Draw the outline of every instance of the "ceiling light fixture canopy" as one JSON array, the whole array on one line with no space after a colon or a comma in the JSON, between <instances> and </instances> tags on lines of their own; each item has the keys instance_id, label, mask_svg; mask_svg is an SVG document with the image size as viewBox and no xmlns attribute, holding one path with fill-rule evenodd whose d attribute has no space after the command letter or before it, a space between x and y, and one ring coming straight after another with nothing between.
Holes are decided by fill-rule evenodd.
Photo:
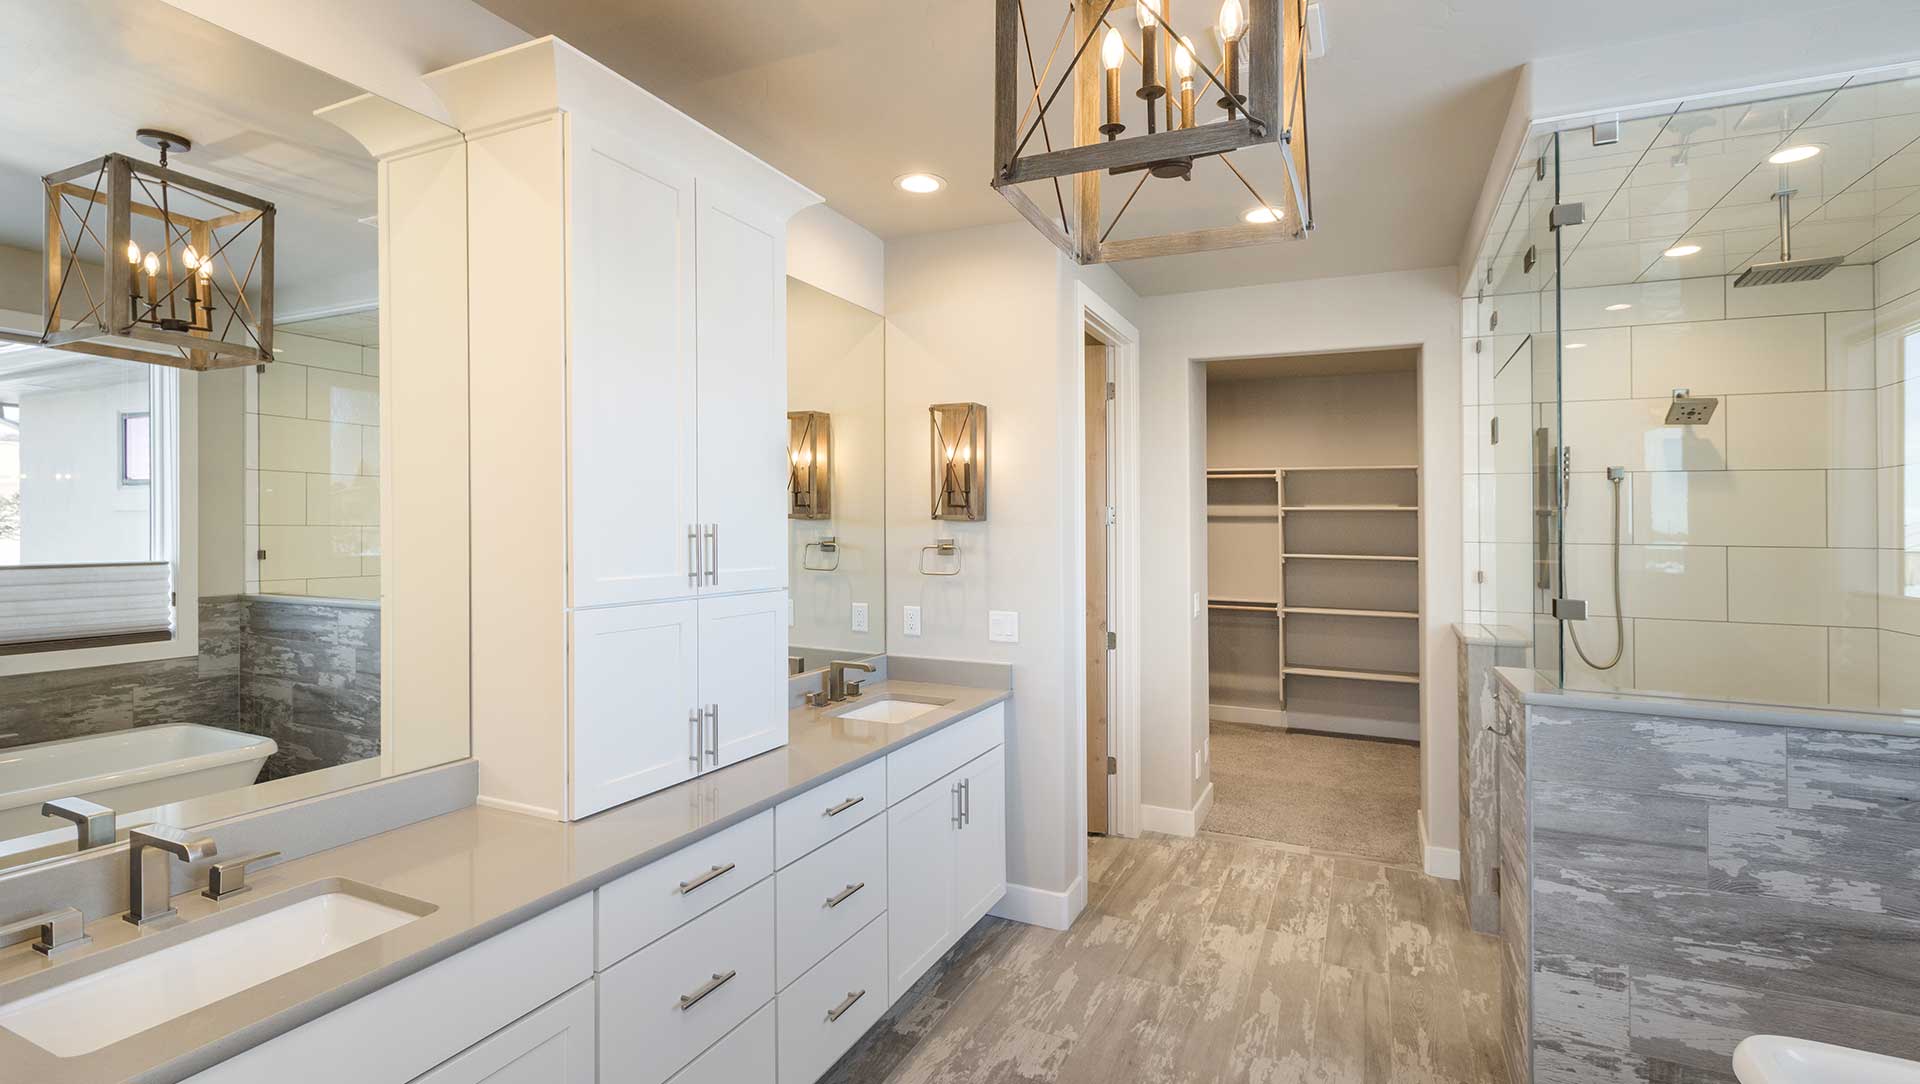
<instances>
[{"instance_id":1,"label":"ceiling light fixture canopy","mask_svg":"<svg viewBox=\"0 0 1920 1084\"><path fill-rule=\"evenodd\" d=\"M275 207L271 202L174 170L169 157L192 150L191 139L166 130L143 128L134 133L138 141L158 151L158 165L114 153L44 176L46 269L44 325L39 335L0 330L0 340L198 371L272 362Z\"/></svg>"},{"instance_id":2,"label":"ceiling light fixture canopy","mask_svg":"<svg viewBox=\"0 0 1920 1084\"><path fill-rule=\"evenodd\" d=\"M1031 36L1023 0L996 0L995 165L992 184L1030 223L1079 263L1110 262L1303 238L1313 225L1305 107L1306 0L1221 0L1212 25L1218 60L1202 55L1181 27L1201 26L1209 13L1186 7L1193 0L1133 0L1133 20L1125 20L1120 0L1058 0L1065 16L1051 46ZM1254 198L1255 207L1237 224L1110 241L1113 229L1149 180L1190 180L1196 165L1215 157ZM1285 179L1270 201L1230 157L1238 150L1276 146ZM1100 208L1102 176L1142 173L1115 217L1102 228ZM1071 84L1074 125L1065 138L1049 121L1049 110ZM1018 187L1035 181L1052 182L1058 219ZM1120 94L1129 58L1138 67L1138 82L1130 99Z\"/></svg>"}]
</instances>

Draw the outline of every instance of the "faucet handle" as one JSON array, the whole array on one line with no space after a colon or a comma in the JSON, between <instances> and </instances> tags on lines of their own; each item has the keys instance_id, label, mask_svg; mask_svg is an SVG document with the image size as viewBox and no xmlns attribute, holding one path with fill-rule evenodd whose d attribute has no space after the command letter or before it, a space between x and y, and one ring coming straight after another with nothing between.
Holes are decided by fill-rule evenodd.
<instances>
[{"instance_id":1,"label":"faucet handle","mask_svg":"<svg viewBox=\"0 0 1920 1084\"><path fill-rule=\"evenodd\" d=\"M32 916L0 927L0 945L9 945L37 936L33 946L34 950L48 957L91 943L91 937L84 932L84 916L76 907L67 907Z\"/></svg>"},{"instance_id":2,"label":"faucet handle","mask_svg":"<svg viewBox=\"0 0 1920 1084\"><path fill-rule=\"evenodd\" d=\"M201 893L207 898L218 901L246 891L252 887L245 882L245 870L251 864L280 856L281 851L275 850L249 854L213 863L209 868L208 887Z\"/></svg>"}]
</instances>

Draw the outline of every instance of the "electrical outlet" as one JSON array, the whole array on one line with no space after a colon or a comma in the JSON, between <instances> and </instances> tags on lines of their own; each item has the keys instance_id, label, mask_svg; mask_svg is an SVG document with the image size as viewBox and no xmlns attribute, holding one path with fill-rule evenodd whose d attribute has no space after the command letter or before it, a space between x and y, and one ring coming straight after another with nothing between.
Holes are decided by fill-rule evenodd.
<instances>
[{"instance_id":1,"label":"electrical outlet","mask_svg":"<svg viewBox=\"0 0 1920 1084\"><path fill-rule=\"evenodd\" d=\"M851 631L863 633L869 631L869 609L867 603L852 603L851 608Z\"/></svg>"},{"instance_id":2,"label":"electrical outlet","mask_svg":"<svg viewBox=\"0 0 1920 1084\"><path fill-rule=\"evenodd\" d=\"M1019 639L1018 630L1018 613L1010 611L989 611L989 640L993 642L1017 643Z\"/></svg>"},{"instance_id":3,"label":"electrical outlet","mask_svg":"<svg viewBox=\"0 0 1920 1084\"><path fill-rule=\"evenodd\" d=\"M921 636L921 607L914 605L903 606L903 618L902 631L905 636L916 637Z\"/></svg>"}]
</instances>

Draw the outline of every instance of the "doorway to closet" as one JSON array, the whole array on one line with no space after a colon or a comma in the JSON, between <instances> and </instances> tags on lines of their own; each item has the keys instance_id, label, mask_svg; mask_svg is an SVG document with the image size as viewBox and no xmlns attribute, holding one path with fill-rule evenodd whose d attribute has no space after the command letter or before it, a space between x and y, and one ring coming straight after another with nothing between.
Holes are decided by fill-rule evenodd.
<instances>
[{"instance_id":1,"label":"doorway to closet","mask_svg":"<svg viewBox=\"0 0 1920 1084\"><path fill-rule=\"evenodd\" d=\"M1210 720L1208 741L1215 800L1201 830L1256 838L1392 863L1418 866L1421 599L1418 349L1385 350L1236 359L1207 362L1206 441Z\"/></svg>"}]
</instances>

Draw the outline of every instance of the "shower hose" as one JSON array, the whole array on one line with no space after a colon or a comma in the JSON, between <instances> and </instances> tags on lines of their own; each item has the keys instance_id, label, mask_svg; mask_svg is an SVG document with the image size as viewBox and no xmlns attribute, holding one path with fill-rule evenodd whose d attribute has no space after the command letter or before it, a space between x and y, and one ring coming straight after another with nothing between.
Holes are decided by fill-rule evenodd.
<instances>
[{"instance_id":1,"label":"shower hose","mask_svg":"<svg viewBox=\"0 0 1920 1084\"><path fill-rule=\"evenodd\" d=\"M1621 580L1621 541L1620 534L1622 477L1609 477L1609 483L1612 488L1612 525L1613 605L1616 630L1616 646L1612 657L1603 663L1595 662L1581 645L1576 624L1570 621L1567 625L1568 633L1575 651L1588 666L1597 670L1608 670L1619 664L1624 652L1624 625Z\"/></svg>"}]
</instances>

